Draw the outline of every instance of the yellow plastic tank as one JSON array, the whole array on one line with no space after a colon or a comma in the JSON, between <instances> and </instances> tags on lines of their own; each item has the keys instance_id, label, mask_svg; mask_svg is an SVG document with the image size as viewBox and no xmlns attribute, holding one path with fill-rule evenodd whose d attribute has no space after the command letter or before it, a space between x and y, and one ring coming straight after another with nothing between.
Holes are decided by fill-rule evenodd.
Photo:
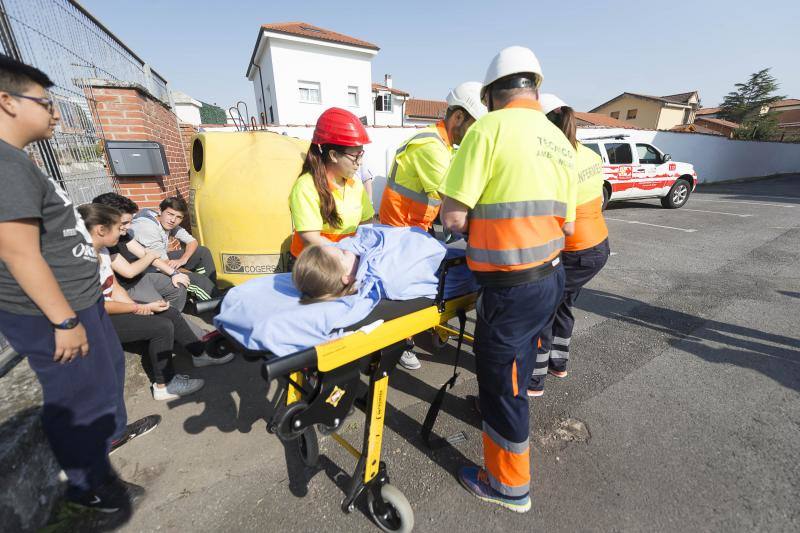
<instances>
[{"instance_id":1,"label":"yellow plastic tank","mask_svg":"<svg viewBox=\"0 0 800 533\"><path fill-rule=\"evenodd\" d=\"M189 196L192 231L201 244L209 248L216 264L220 287L238 285L249 279L266 274L283 271L289 247L292 227L288 201L290 190L300 171L309 142L265 131L248 132L206 132L195 135L192 144L192 158Z\"/></svg>"}]
</instances>

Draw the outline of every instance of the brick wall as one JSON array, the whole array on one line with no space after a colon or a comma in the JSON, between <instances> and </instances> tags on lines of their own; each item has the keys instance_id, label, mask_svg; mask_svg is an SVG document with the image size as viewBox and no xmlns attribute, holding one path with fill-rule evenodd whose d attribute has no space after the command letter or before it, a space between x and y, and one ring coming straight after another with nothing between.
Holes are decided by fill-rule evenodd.
<instances>
[{"instance_id":1,"label":"brick wall","mask_svg":"<svg viewBox=\"0 0 800 533\"><path fill-rule=\"evenodd\" d=\"M142 207L154 207L167 196L179 195L187 200L189 185L189 165L191 158L187 156L187 146L194 131L193 126L180 124L174 113L161 102L153 97L143 87L106 84L99 80L86 90L95 104L92 114L96 124L104 137L109 140L156 141L163 145L170 172L168 176L158 176L127 178L118 178L120 193L130 198Z\"/></svg>"}]
</instances>

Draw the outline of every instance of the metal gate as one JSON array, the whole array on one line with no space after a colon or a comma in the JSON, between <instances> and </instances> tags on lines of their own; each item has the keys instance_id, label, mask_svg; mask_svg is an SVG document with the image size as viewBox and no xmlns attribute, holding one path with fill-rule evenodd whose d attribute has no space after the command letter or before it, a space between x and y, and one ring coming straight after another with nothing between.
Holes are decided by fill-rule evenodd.
<instances>
[{"instance_id":1,"label":"metal gate","mask_svg":"<svg viewBox=\"0 0 800 533\"><path fill-rule=\"evenodd\" d=\"M99 194L118 189L117 183L108 170L104 154L102 125L93 121L95 101L91 87L93 79L138 84L166 103L170 101L167 81L156 73L127 46L74 0L0 0L0 52L36 67L45 72L56 85L49 90L61 113L61 120L51 140L39 142L29 150L31 157L43 171L62 185L76 204L86 203ZM0 335L0 355L7 347L6 342Z\"/></svg>"}]
</instances>

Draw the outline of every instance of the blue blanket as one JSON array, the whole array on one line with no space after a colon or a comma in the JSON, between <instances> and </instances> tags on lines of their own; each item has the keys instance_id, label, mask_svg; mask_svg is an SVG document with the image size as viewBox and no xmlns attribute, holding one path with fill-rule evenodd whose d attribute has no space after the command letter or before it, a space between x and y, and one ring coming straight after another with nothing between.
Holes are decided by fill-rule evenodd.
<instances>
[{"instance_id":1,"label":"blue blanket","mask_svg":"<svg viewBox=\"0 0 800 533\"><path fill-rule=\"evenodd\" d=\"M397 228L376 225L359 227L355 236L341 241L335 245L359 255L356 293L333 301L305 304L299 302L300 293L294 288L290 274L280 274L254 279L230 290L223 301L220 314L215 317L214 322L242 345L252 350L269 351L278 356L286 355L344 335L344 329L365 319L382 299L405 300L423 297L434 298L437 292L437 272L445 255L463 255L463 250L450 250L443 244L417 228ZM445 295L463 294L476 290L474 279L466 267L452 271L447 278Z\"/></svg>"}]
</instances>

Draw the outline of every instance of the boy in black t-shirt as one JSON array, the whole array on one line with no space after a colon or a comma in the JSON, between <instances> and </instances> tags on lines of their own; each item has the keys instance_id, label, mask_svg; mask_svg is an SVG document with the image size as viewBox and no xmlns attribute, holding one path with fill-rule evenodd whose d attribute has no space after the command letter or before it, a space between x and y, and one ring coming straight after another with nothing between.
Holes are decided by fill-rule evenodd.
<instances>
[{"instance_id":1,"label":"boy in black t-shirt","mask_svg":"<svg viewBox=\"0 0 800 533\"><path fill-rule=\"evenodd\" d=\"M110 449L154 428L158 417L148 417L126 428L126 414L123 395L125 369L124 356L119 340L103 306L98 278L98 260L89 234L68 195L53 179L45 176L22 149L33 142L50 138L60 118L58 107L46 90L53 85L45 73L0 54L0 226L0 331L18 353L27 357L42 386L44 399L42 414L43 427L57 460L68 477L67 496L71 501L107 513L130 509L130 502L143 492L143 488L120 481L113 472L108 456Z\"/></svg>"}]
</instances>

